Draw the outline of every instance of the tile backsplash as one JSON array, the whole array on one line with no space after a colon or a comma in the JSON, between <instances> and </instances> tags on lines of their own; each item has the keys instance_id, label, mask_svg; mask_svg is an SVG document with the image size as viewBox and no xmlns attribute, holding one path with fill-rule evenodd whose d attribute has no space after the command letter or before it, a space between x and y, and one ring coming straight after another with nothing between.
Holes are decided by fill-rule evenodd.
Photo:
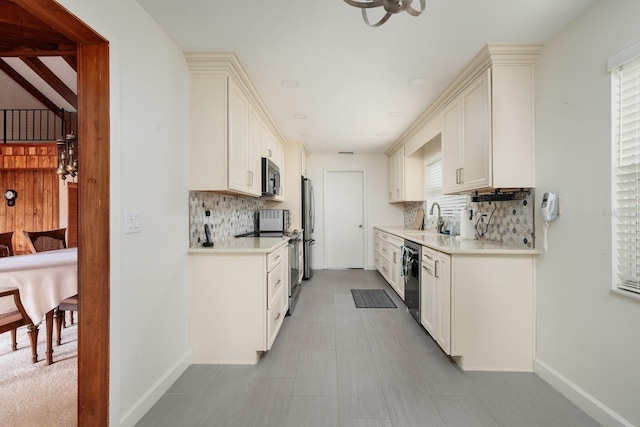
<instances>
[{"instance_id":1,"label":"tile backsplash","mask_svg":"<svg viewBox=\"0 0 640 427\"><path fill-rule=\"evenodd\" d=\"M478 225L480 232L486 232L481 239L513 244L527 248L535 248L534 213L534 189L529 189L525 198L521 200L489 202L468 202L469 208L484 215ZM419 209L424 209L426 215L426 202L405 202L404 207L404 228L412 228L415 216ZM425 219L425 229L430 230L434 228L435 220ZM459 218L457 217L455 229L459 235ZM451 219L445 218L446 223ZM488 224L486 231L484 224Z\"/></svg>"},{"instance_id":2,"label":"tile backsplash","mask_svg":"<svg viewBox=\"0 0 640 427\"><path fill-rule=\"evenodd\" d=\"M190 237L190 246L195 247L205 240L204 231L204 223L208 223L211 230L211 237L214 242L232 238L236 235L254 230L254 213L259 209L266 208L266 201L249 197L237 197L233 196L191 191L189 195ZM211 211L211 217L204 216L206 209Z\"/></svg>"}]
</instances>

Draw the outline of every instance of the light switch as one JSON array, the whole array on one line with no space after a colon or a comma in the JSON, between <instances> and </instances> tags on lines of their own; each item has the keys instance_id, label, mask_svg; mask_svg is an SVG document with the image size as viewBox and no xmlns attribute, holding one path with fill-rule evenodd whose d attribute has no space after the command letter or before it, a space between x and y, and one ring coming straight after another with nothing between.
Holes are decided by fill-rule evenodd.
<instances>
[{"instance_id":1,"label":"light switch","mask_svg":"<svg viewBox=\"0 0 640 427\"><path fill-rule=\"evenodd\" d=\"M134 233L141 233L141 215L139 210L126 210L125 213L125 223L124 230L125 234Z\"/></svg>"}]
</instances>

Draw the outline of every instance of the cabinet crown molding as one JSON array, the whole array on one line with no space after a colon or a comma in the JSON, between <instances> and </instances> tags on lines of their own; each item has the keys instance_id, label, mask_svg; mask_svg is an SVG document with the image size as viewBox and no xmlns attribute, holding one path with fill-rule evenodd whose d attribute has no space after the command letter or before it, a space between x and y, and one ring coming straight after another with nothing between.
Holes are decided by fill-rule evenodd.
<instances>
[{"instance_id":1,"label":"cabinet crown molding","mask_svg":"<svg viewBox=\"0 0 640 427\"><path fill-rule=\"evenodd\" d=\"M423 113L389 148L385 153L389 157L408 141L466 87L484 71L493 66L501 66L534 65L543 47L543 44L519 43L489 43L482 48L445 90Z\"/></svg>"},{"instance_id":2,"label":"cabinet crown molding","mask_svg":"<svg viewBox=\"0 0 640 427\"><path fill-rule=\"evenodd\" d=\"M221 72L232 76L241 87L249 96L265 120L277 136L280 141L287 141L266 104L260 95L256 87L240 62L235 52L231 51L203 52L199 51L185 52L184 54L189 70L193 72Z\"/></svg>"}]
</instances>

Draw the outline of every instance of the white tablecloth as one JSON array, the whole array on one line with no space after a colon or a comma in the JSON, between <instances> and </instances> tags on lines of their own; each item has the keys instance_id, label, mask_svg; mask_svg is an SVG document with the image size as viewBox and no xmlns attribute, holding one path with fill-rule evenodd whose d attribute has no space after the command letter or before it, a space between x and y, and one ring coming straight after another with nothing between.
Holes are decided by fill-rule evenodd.
<instances>
[{"instance_id":1,"label":"white tablecloth","mask_svg":"<svg viewBox=\"0 0 640 427\"><path fill-rule=\"evenodd\" d=\"M38 324L48 312L57 306L64 299L77 294L77 248L66 249L0 258L0 288L18 287L20 291L20 298L25 310L34 324ZM0 301L0 311L8 305L13 305L12 301ZM8 300L6 297L1 300Z\"/></svg>"}]
</instances>

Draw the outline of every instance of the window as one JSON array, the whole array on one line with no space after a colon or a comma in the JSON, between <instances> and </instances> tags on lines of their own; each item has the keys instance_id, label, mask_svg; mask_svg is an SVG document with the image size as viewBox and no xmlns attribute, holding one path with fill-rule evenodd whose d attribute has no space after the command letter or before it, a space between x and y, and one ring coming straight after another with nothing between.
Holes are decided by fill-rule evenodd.
<instances>
[{"instance_id":1,"label":"window","mask_svg":"<svg viewBox=\"0 0 640 427\"><path fill-rule=\"evenodd\" d=\"M437 202L441 208L441 216L447 218L452 218L458 221L460 217L460 212L467 206L467 196L451 195L442 195L442 161L438 160L425 165L425 196L427 203L427 209L430 209L433 203Z\"/></svg>"},{"instance_id":2,"label":"window","mask_svg":"<svg viewBox=\"0 0 640 427\"><path fill-rule=\"evenodd\" d=\"M612 201L615 214L613 224L613 254L614 288L640 294L640 146L640 57L613 68L612 112L613 142L613 182Z\"/></svg>"}]
</instances>

